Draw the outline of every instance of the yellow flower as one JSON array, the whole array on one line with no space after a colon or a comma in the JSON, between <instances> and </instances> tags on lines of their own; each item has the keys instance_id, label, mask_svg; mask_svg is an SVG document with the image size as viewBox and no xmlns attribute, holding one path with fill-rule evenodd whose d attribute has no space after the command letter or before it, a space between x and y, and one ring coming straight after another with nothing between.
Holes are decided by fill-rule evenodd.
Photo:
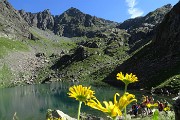
<instances>
[{"instance_id":1,"label":"yellow flower","mask_svg":"<svg viewBox=\"0 0 180 120\"><path fill-rule=\"evenodd\" d=\"M117 105L116 107L116 105L112 103L112 101L107 102L107 101L102 102L105 104L105 109L103 109L103 112L107 113L111 118L114 118L118 116L122 116L122 112L121 111L118 107Z\"/></svg>"},{"instance_id":2,"label":"yellow flower","mask_svg":"<svg viewBox=\"0 0 180 120\"><path fill-rule=\"evenodd\" d=\"M101 111L105 113L109 116L114 119L115 118L118 116L122 116L122 112L121 111L118 107L118 105L117 107L115 103L114 105L112 101L106 102L108 101L103 101L103 102L105 106L106 107L102 106L102 104L96 99L92 99L86 104L89 106L93 108Z\"/></svg>"},{"instance_id":3,"label":"yellow flower","mask_svg":"<svg viewBox=\"0 0 180 120\"><path fill-rule=\"evenodd\" d=\"M92 88L90 87L83 87L82 85L78 85L78 86L75 85L69 88L69 90L70 92L66 94L70 95L68 96L74 98L79 101L84 102L86 104L88 100L93 99L91 98L95 98L94 94L96 93L90 89Z\"/></svg>"},{"instance_id":4,"label":"yellow flower","mask_svg":"<svg viewBox=\"0 0 180 120\"><path fill-rule=\"evenodd\" d=\"M158 103L153 103L155 104L148 103L146 106L149 108L158 107Z\"/></svg>"},{"instance_id":5,"label":"yellow flower","mask_svg":"<svg viewBox=\"0 0 180 120\"><path fill-rule=\"evenodd\" d=\"M122 110L128 105L132 102L134 101L137 102L137 99L135 99L135 95L131 94L130 95L127 91L119 100L119 102L116 101L117 106L121 109L119 110ZM119 94L114 94L117 95Z\"/></svg>"},{"instance_id":6,"label":"yellow flower","mask_svg":"<svg viewBox=\"0 0 180 120\"><path fill-rule=\"evenodd\" d=\"M136 75L131 74L133 73L129 74L126 73L125 77L123 73L122 75L122 72L121 72L117 74L117 80L119 80L123 81L126 85L130 83L132 83L138 81L138 77L137 79Z\"/></svg>"},{"instance_id":7,"label":"yellow flower","mask_svg":"<svg viewBox=\"0 0 180 120\"><path fill-rule=\"evenodd\" d=\"M163 109L165 111L170 111L170 107L168 106Z\"/></svg>"},{"instance_id":8,"label":"yellow flower","mask_svg":"<svg viewBox=\"0 0 180 120\"><path fill-rule=\"evenodd\" d=\"M136 98L135 100L135 95L131 94L130 95L127 91L119 100L117 100L117 96L120 96L117 92L114 96L114 103L111 101L107 102L107 101L102 102L105 104L105 107L103 106L102 105L96 98L92 99L91 100L87 102L87 105L93 108L101 111L105 113L112 118L114 118L118 116L122 116L122 112L121 111L128 105L132 102L135 101L137 102Z\"/></svg>"},{"instance_id":9,"label":"yellow flower","mask_svg":"<svg viewBox=\"0 0 180 120\"><path fill-rule=\"evenodd\" d=\"M152 104L148 103L147 105L146 103L147 108L151 108Z\"/></svg>"}]
</instances>

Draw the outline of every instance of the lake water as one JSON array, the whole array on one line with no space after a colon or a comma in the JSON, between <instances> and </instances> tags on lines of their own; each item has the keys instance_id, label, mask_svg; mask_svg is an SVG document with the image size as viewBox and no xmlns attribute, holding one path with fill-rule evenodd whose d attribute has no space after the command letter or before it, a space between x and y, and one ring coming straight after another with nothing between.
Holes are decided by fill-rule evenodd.
<instances>
[{"instance_id":1,"label":"lake water","mask_svg":"<svg viewBox=\"0 0 180 120\"><path fill-rule=\"evenodd\" d=\"M72 117L76 117L77 114L78 102L73 99L68 97L67 93L69 89L69 87L73 85L69 83L65 83L57 82L58 83L45 84L37 85L23 86L11 88L8 88L0 89L0 120L12 120L12 118L15 112L16 112L19 119L22 120L45 120L46 113L47 109L58 109L71 116ZM106 100L113 100L113 97L116 92L120 93L122 95L123 91L117 88L111 87L92 87L92 88L95 92L96 97L101 101ZM81 112L83 112L93 114L97 116L104 116L104 114L96 110L94 110L90 108L83 105L82 108ZM130 93L134 93L139 100L140 100L143 93L140 91L129 91ZM158 99L167 99L168 101L172 101L170 97L159 96L155 96L155 100Z\"/></svg>"}]
</instances>

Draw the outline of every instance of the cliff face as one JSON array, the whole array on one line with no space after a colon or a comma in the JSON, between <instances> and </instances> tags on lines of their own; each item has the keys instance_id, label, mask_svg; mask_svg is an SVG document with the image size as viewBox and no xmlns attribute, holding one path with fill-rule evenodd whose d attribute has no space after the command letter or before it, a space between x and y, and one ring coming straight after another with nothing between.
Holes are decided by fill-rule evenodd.
<instances>
[{"instance_id":1,"label":"cliff face","mask_svg":"<svg viewBox=\"0 0 180 120\"><path fill-rule=\"evenodd\" d=\"M49 9L45 10L42 12L34 13L26 12L23 10L19 10L19 12L22 17L22 19L23 17L25 21L31 26L37 27L43 30L50 29L48 30L53 30L54 26L54 19L49 10L47 10Z\"/></svg>"},{"instance_id":2,"label":"cliff face","mask_svg":"<svg viewBox=\"0 0 180 120\"><path fill-rule=\"evenodd\" d=\"M48 29L54 32L56 35L68 37L76 37L85 36L89 33L95 32L104 28L104 26L107 27L107 25L111 24L115 26L116 24L116 23L93 16L86 14L82 13L82 12L75 8L71 8L69 9L60 15L52 16L49 10L45 10L42 12L34 13L26 12L22 10L19 10L20 15L22 16L27 23L31 26L37 27L40 29L44 30Z\"/></svg>"},{"instance_id":3,"label":"cliff face","mask_svg":"<svg viewBox=\"0 0 180 120\"><path fill-rule=\"evenodd\" d=\"M153 42L154 45L156 49L162 51L162 54L171 56L180 54L180 1L179 3L175 5L173 9L167 14L165 18L162 22L158 27L157 33L155 38Z\"/></svg>"},{"instance_id":4,"label":"cliff face","mask_svg":"<svg viewBox=\"0 0 180 120\"><path fill-rule=\"evenodd\" d=\"M30 35L30 33L28 31L29 26L28 25L24 20L25 19L22 19L18 12L19 11L17 11L5 0L1 0L0 3L0 37L14 38L15 39L26 37L27 39Z\"/></svg>"},{"instance_id":5,"label":"cliff face","mask_svg":"<svg viewBox=\"0 0 180 120\"><path fill-rule=\"evenodd\" d=\"M158 25L157 30L155 37L151 43L142 49L129 59L123 63L124 64L118 66L111 75L106 78L106 82L107 81L114 84L113 81L110 81L110 78L115 78L117 72L121 71L126 72L131 72L135 74L139 77L139 82L135 85L139 85L140 88L145 86L148 87L155 86L163 82L169 78L175 75L179 75L180 73L180 1L179 3L175 5L171 11L167 14L160 25Z\"/></svg>"}]
</instances>

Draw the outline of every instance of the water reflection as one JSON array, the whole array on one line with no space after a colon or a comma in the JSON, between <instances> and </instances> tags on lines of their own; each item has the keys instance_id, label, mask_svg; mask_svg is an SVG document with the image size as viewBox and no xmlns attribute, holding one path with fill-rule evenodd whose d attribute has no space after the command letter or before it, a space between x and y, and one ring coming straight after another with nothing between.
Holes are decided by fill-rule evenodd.
<instances>
[{"instance_id":1,"label":"water reflection","mask_svg":"<svg viewBox=\"0 0 180 120\"><path fill-rule=\"evenodd\" d=\"M78 105L78 102L73 99L69 98L67 94L69 87L73 85L72 84L66 83L50 83L52 84L35 85L19 87L0 89L0 120L11 120L13 116L13 115L16 111L18 117L22 120L44 120L45 118L46 110L50 108L53 109L58 109L63 111L63 112L68 114L73 117L76 117ZM121 94L122 96L123 91L120 90L112 87L104 88L93 87L92 89L96 91L96 95L97 97L100 101L107 100L113 100L113 95L117 92ZM83 105L82 109L82 113L83 112L94 114L98 116L103 116L102 112L97 111ZM141 98L142 93L133 91L131 92L135 93L138 98Z\"/></svg>"}]
</instances>

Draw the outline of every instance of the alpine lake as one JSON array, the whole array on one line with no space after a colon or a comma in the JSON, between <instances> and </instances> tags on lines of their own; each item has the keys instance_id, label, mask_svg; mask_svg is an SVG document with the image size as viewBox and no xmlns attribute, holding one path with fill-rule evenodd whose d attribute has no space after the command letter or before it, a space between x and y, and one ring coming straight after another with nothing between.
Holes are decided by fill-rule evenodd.
<instances>
[{"instance_id":1,"label":"alpine lake","mask_svg":"<svg viewBox=\"0 0 180 120\"><path fill-rule=\"evenodd\" d=\"M12 120L14 114L16 113L19 119L20 120L45 120L46 116L46 113L48 109L53 109L51 110L57 109L62 111L66 114L70 115L72 117L76 118L77 115L78 103L75 99L69 98L67 93L68 93L70 85L71 87L75 83L55 82L54 83L23 86L19 86L11 88L6 88L0 89L0 120ZM91 89L95 91L95 95L101 102L105 100L105 101L109 101L109 100L113 101L114 94L117 93L123 94L123 89L108 86L108 87L103 86L101 87L93 87L92 85ZM105 117L105 114L99 111L89 108L89 107L82 104L81 114L82 113L91 114L100 117ZM142 95L151 95L142 91L133 91L135 90L127 92L134 94L138 100L139 104L142 100ZM165 99L170 103L172 103L172 97L160 95L153 95L154 99L157 100ZM84 86L90 86L85 84L81 83ZM132 106L128 106L129 108Z\"/></svg>"}]
</instances>

